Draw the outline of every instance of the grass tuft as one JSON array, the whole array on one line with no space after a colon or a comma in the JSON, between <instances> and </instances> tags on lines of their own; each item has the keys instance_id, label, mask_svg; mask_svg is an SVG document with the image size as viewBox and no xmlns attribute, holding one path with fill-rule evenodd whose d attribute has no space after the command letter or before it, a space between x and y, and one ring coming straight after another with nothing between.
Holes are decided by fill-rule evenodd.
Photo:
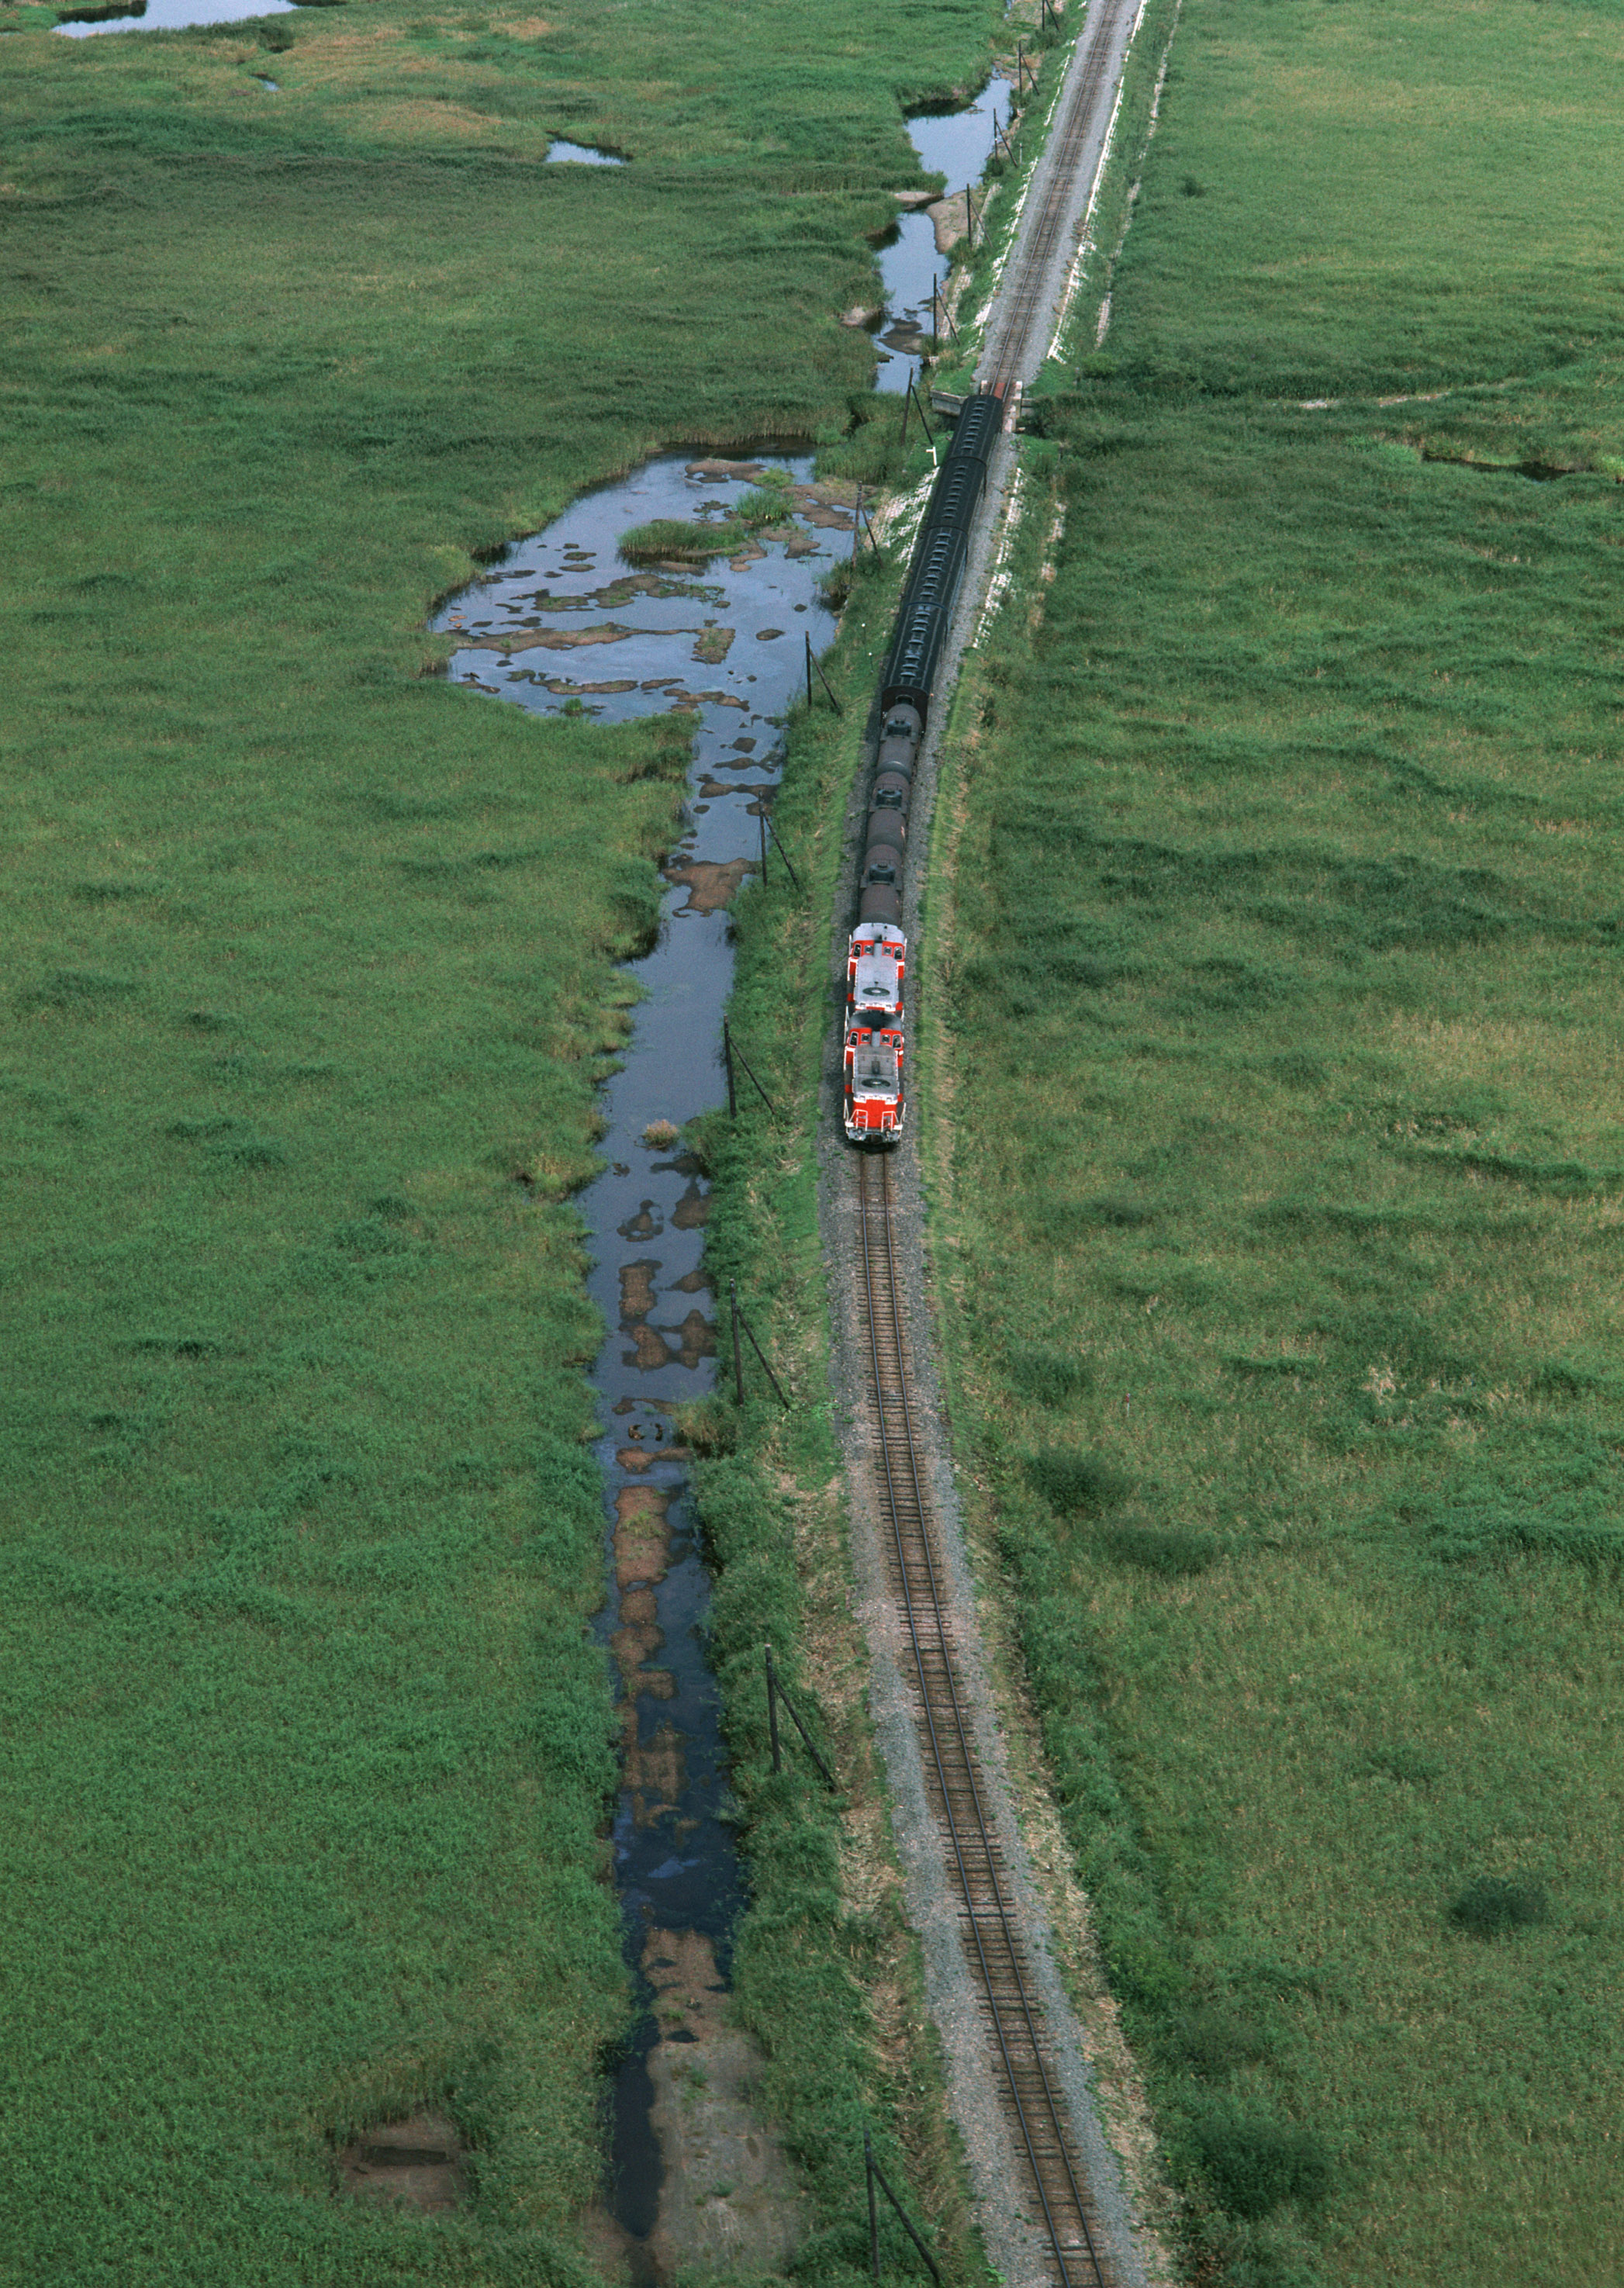
<instances>
[{"instance_id":1,"label":"grass tuft","mask_svg":"<svg viewBox=\"0 0 1624 2288\"><path fill-rule=\"evenodd\" d=\"M1333 2183L1333 2169L1322 2141L1311 2131L1281 2124L1267 2117L1226 2108L1216 2108L1196 2124L1195 2141L1200 2164L1220 2204L1236 2217L1249 2220L1265 2218L1288 2202L1311 2206L1326 2199Z\"/></svg>"},{"instance_id":2,"label":"grass tuft","mask_svg":"<svg viewBox=\"0 0 1624 2288\"><path fill-rule=\"evenodd\" d=\"M1080 1452L1070 1449L1047 1448L1032 1454L1025 1464L1027 1475L1034 1487L1062 1518L1096 1517L1125 1501L1132 1490L1132 1480L1098 1454Z\"/></svg>"},{"instance_id":3,"label":"grass tuft","mask_svg":"<svg viewBox=\"0 0 1624 2288\"><path fill-rule=\"evenodd\" d=\"M1452 1923L1477 1938L1493 1938L1510 1931L1544 1924L1549 1918L1549 1898L1544 1885L1479 1876L1467 1884L1450 1903L1447 1917Z\"/></svg>"},{"instance_id":4,"label":"grass tuft","mask_svg":"<svg viewBox=\"0 0 1624 2288\"><path fill-rule=\"evenodd\" d=\"M1190 1577L1205 1571L1219 1555L1218 1545L1213 1536L1175 1527L1166 1528L1146 1523L1136 1523L1111 1529L1102 1536L1102 1545L1116 1561L1168 1579Z\"/></svg>"},{"instance_id":5,"label":"grass tuft","mask_svg":"<svg viewBox=\"0 0 1624 2288\"><path fill-rule=\"evenodd\" d=\"M618 542L618 552L629 564L644 564L669 560L701 568L720 556L734 553L749 539L749 528L741 522L658 519L627 531Z\"/></svg>"}]
</instances>

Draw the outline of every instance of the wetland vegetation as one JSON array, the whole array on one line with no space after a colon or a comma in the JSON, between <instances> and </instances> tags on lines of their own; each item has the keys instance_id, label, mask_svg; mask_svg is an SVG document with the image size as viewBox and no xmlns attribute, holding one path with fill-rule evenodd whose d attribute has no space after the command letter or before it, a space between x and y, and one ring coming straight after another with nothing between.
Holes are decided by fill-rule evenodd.
<instances>
[{"instance_id":1,"label":"wetland vegetation","mask_svg":"<svg viewBox=\"0 0 1624 2288\"><path fill-rule=\"evenodd\" d=\"M570 2279L600 2156L595 2062L625 2016L617 1921L593 1831L611 1781L607 1684L582 1627L598 1591L602 1513L582 1364L597 1348L570 1194L592 1167L595 1086L624 1036L612 964L653 928L683 748L667 731L539 721L446 685L424 614L507 539L663 440L843 433L871 354L832 319L871 285L866 242L913 171L900 108L979 75L994 12L981 2L909 16L671 7L480 13L356 4L253 25L68 42L41 7L0 11L6 657L4 1090L8 1310L4 1851L11 2190L0 2202L8 2274L51 2280L165 2283ZM419 2107L456 2128L465 2202L440 2217L359 2213L329 2197L346 2140ZM629 156L622 169L548 166L560 132Z\"/></svg>"},{"instance_id":2,"label":"wetland vegetation","mask_svg":"<svg viewBox=\"0 0 1624 2288\"><path fill-rule=\"evenodd\" d=\"M949 1018L928 1109L960 1435L1021 1626L1064 1812L1190 2212L1190 2260L1230 2283L1567 2281L1609 2274L1623 2222L1609 2125L1623 2098L1620 1882L1619 1242L1624 1141L1618 1106L1620 546L1624 545L1624 336L1614 284L1604 89L1624 68L1617 8L1187 1L1102 349L1090 302L1031 459L1066 523L1034 506L1018 547L1026 582L966 685L932 878L952 859L953 910L936 916L930 980Z\"/></svg>"}]
</instances>

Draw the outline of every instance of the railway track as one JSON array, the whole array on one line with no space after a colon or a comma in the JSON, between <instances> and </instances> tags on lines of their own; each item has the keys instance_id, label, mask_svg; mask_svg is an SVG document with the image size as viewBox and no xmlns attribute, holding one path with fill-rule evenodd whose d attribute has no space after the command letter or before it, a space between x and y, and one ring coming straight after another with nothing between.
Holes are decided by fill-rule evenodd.
<instances>
[{"instance_id":1,"label":"railway track","mask_svg":"<svg viewBox=\"0 0 1624 2288\"><path fill-rule=\"evenodd\" d=\"M951 1606L943 1593L943 1571L908 1396L910 1373L893 1240L891 1174L883 1155L862 1155L859 1162L860 1257L878 1441L881 1527L911 1676L928 1804L940 1829L965 1956L985 2019L1002 2104L1011 2126L1032 2221L1047 2243L1054 2288L1115 2288L1052 2069L1042 2014L1017 1923L959 1674Z\"/></svg>"},{"instance_id":2,"label":"railway track","mask_svg":"<svg viewBox=\"0 0 1624 2288\"><path fill-rule=\"evenodd\" d=\"M931 1491L944 1457L939 1422L913 1395L934 1388L929 1357L911 1358L902 1300L922 1277L912 1139L896 1168L884 1150L852 1154L824 1211L838 1212L841 1244L855 1248L859 1276L836 1306L850 1384L863 1390L870 1430L847 1447L852 1467L873 1496L857 1558L869 1605L881 1736L915 1859L909 1908L924 1945L929 2000L947 2054L954 2111L963 2131L989 2251L1015 2288L1142 2288L1146 2276L1117 2160L1104 2135L1082 2062L1081 2031L1050 1955L995 1736L984 1728L986 1693L975 1612L960 1602L963 1560L950 1494L933 1515ZM991 313L977 382L1002 399L1004 430L1014 427L1021 389L1041 368L1110 135L1121 76L1142 0L1089 0L1047 149L1040 159ZM927 692L914 703L925 735L915 746L915 847L925 848L939 730L974 608L967 595L987 579L992 533L984 516L968 539L970 576ZM989 462L989 492L1006 484L1015 447L1006 436ZM916 933L921 881L912 874L901 918ZM936 533L934 492L921 546ZM951 454L938 487L951 483Z\"/></svg>"},{"instance_id":3,"label":"railway track","mask_svg":"<svg viewBox=\"0 0 1624 2288\"><path fill-rule=\"evenodd\" d=\"M1073 211L1078 178L1098 126L1101 104L1114 100L1115 67L1121 52L1123 8L1096 0L1088 11L1079 65L1067 89L1044 167L1037 211L1023 220L1022 233L1003 284L994 330L978 375L983 385L1000 391L1012 410L1022 383L1035 372L1047 352L1054 276L1061 256L1071 251L1063 242Z\"/></svg>"}]
</instances>

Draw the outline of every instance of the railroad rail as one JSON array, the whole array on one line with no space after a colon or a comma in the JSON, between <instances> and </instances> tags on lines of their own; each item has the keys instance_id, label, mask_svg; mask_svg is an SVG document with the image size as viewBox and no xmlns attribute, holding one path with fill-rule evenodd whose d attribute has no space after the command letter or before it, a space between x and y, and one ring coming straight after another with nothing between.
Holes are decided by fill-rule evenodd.
<instances>
[{"instance_id":1,"label":"railroad rail","mask_svg":"<svg viewBox=\"0 0 1624 2288\"><path fill-rule=\"evenodd\" d=\"M1010 1903L1002 1850L993 1825L958 1670L950 1605L943 1594L939 1544L915 1441L908 1395L909 1365L893 1243L891 1174L885 1155L867 1152L859 1157L861 1265L879 1443L882 1524L894 1595L905 1628L928 1801L942 1832L948 1878L957 1902L964 1950L988 2028L1002 2102L1014 2131L1034 2221L1047 2238L1055 2288L1115 2288L1104 2260L1089 2195L1072 2149L1065 2107L1055 2085L1042 2015Z\"/></svg>"},{"instance_id":2,"label":"railroad rail","mask_svg":"<svg viewBox=\"0 0 1624 2288\"><path fill-rule=\"evenodd\" d=\"M1024 223L1019 246L1013 253L1002 290L997 326L978 374L982 386L1001 393L1012 416L1023 382L1037 370L1048 348L1046 331L1053 314L1045 299L1073 205L1079 170L1102 99L1114 92L1113 66L1121 31L1121 12L1105 4L1090 5L1081 36L1085 45L1056 126L1038 211Z\"/></svg>"}]
</instances>

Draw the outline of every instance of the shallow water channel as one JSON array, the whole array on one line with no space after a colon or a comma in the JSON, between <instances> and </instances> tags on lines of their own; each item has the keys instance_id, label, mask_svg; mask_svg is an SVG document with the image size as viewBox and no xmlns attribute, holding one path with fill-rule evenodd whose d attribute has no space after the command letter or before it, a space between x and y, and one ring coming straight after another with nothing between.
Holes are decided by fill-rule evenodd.
<instances>
[{"instance_id":1,"label":"shallow water channel","mask_svg":"<svg viewBox=\"0 0 1624 2288\"><path fill-rule=\"evenodd\" d=\"M91 6L63 18L54 28L57 32L71 37L133 30L170 30L245 20L293 12L297 0L137 0L133 8L107 7L100 10Z\"/></svg>"},{"instance_id":2,"label":"shallow water channel","mask_svg":"<svg viewBox=\"0 0 1624 2288\"><path fill-rule=\"evenodd\" d=\"M662 2096L682 2047L714 2032L743 1887L728 1811L728 1769L705 1643L710 1583L669 1409L711 1388L717 1370L717 1309L701 1262L709 1197L694 1163L643 1138L651 1123L682 1123L725 1097L720 1021L734 970L726 907L760 852L758 813L779 782L782 719L804 678L805 637L820 653L836 632L817 582L850 544L851 518L816 497L810 460L768 454L744 465L667 455L579 501L543 533L513 546L488 576L452 600L435 623L464 636L449 665L452 677L539 712L582 711L613 721L671 710L693 718L696 736L683 837L668 862L663 919L655 949L628 967L643 991L622 1065L604 1092L608 1167L580 1197L593 1259L590 1285L610 1330L592 1372L601 1407L607 1601L598 1627L622 1691L623 1775L614 1821L614 1870L642 2012L614 2091L612 2212L638 2277L654 2277L689 2255L661 2214ZM620 535L652 519L720 513L768 466L787 470L796 484L795 520L704 572L632 569L615 555ZM730 2219L725 2238L735 2242L749 2220Z\"/></svg>"},{"instance_id":3,"label":"shallow water channel","mask_svg":"<svg viewBox=\"0 0 1624 2288\"><path fill-rule=\"evenodd\" d=\"M884 287L884 311L875 329L880 360L874 385L881 392L900 394L919 376L923 338L931 331L931 288L947 275L947 260L937 249L934 221L926 211L904 211L875 248ZM1010 112L1011 83L995 75L969 106L957 111L910 115L907 126L924 171L945 174L948 197L978 182L993 150L994 128L1007 128Z\"/></svg>"}]
</instances>

